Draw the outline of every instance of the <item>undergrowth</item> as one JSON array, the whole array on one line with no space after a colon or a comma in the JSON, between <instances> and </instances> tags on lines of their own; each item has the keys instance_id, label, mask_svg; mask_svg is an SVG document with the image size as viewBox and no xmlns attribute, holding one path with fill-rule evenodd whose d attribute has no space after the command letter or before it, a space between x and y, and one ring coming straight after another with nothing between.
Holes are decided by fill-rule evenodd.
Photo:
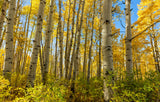
<instances>
[{"instance_id":1,"label":"undergrowth","mask_svg":"<svg viewBox=\"0 0 160 102\"><path fill-rule=\"evenodd\" d=\"M25 86L26 80L26 76L22 75L18 76L20 77L18 81L13 76L16 76L16 74L12 74L12 80L10 84L8 80L6 80L1 74L0 77L0 102L52 102L68 102L70 99L71 94L73 96L72 101L75 102L103 102L103 81L100 77L100 79L94 77L90 79L90 83L88 84L86 80L84 78L80 77L75 81L75 93L72 93L70 89L71 87L71 81L68 81L63 79L59 80L54 78L54 75L48 75L48 80L46 85L43 85L41 81L40 82L41 76L42 75L37 75L36 77L35 84L34 88L30 87L31 88L26 88ZM160 101L160 76L154 72L149 72L142 78L133 80L131 84L129 85L128 85L126 80L116 80L113 87L112 87L114 94L112 100L114 102L156 102ZM13 83L17 82L17 84Z\"/></svg>"}]
</instances>

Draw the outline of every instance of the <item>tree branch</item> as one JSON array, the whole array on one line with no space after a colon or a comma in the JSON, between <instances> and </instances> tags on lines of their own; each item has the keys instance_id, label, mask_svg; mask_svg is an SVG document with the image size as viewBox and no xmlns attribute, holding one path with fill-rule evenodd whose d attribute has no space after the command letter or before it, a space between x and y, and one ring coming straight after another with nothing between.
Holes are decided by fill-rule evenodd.
<instances>
[{"instance_id":1,"label":"tree branch","mask_svg":"<svg viewBox=\"0 0 160 102\"><path fill-rule=\"evenodd\" d=\"M159 21L160 23L160 20L157 21L150 25L141 32L138 34L132 37L130 40L132 40L142 34L146 31L152 26L158 23Z\"/></svg>"}]
</instances>

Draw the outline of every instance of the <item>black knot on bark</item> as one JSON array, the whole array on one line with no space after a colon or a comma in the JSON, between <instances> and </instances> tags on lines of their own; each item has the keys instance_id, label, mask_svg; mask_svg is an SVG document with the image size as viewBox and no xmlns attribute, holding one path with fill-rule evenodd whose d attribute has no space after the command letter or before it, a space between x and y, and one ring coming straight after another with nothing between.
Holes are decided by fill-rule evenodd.
<instances>
[{"instance_id":1,"label":"black knot on bark","mask_svg":"<svg viewBox=\"0 0 160 102\"><path fill-rule=\"evenodd\" d=\"M107 20L103 23L109 24L110 22L111 21Z\"/></svg>"},{"instance_id":2,"label":"black knot on bark","mask_svg":"<svg viewBox=\"0 0 160 102\"><path fill-rule=\"evenodd\" d=\"M109 75L109 72L107 71L106 70L105 75Z\"/></svg>"}]
</instances>

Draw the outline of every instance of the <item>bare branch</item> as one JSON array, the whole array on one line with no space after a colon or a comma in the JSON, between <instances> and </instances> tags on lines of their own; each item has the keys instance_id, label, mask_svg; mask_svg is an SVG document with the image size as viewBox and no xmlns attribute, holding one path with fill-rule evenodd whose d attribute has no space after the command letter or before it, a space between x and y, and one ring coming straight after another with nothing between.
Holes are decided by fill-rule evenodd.
<instances>
[{"instance_id":1,"label":"bare branch","mask_svg":"<svg viewBox=\"0 0 160 102\"><path fill-rule=\"evenodd\" d=\"M138 34L132 37L130 40L132 40L142 34L146 31L151 27L159 22L160 22L160 20L157 21L150 25Z\"/></svg>"}]
</instances>

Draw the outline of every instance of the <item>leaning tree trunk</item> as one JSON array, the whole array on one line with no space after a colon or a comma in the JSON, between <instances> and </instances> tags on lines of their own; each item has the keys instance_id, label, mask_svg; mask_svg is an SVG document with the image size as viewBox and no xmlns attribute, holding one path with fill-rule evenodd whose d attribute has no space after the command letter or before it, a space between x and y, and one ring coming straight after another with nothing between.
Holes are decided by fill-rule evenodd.
<instances>
[{"instance_id":1,"label":"leaning tree trunk","mask_svg":"<svg viewBox=\"0 0 160 102\"><path fill-rule=\"evenodd\" d=\"M46 0L40 0L39 10L38 13L37 18L38 16L37 22L37 26L36 30L35 39L33 42L34 43L33 48L33 50L31 58L30 66L29 70L30 68L28 76L29 85L30 83L32 87L34 87L34 83L36 71L37 63L38 55L40 46L40 42L42 31L42 26L43 20L44 10L46 2Z\"/></svg>"},{"instance_id":2,"label":"leaning tree trunk","mask_svg":"<svg viewBox=\"0 0 160 102\"><path fill-rule=\"evenodd\" d=\"M54 0L51 0L51 3L49 15L48 24L47 28L45 41L44 52L44 62L42 63L44 63L43 67L42 78L44 85L46 83L48 71L49 63L49 58L50 44L51 37L52 31L52 20L53 16L52 18L53 14L53 8L54 4L53 6Z\"/></svg>"},{"instance_id":3,"label":"leaning tree trunk","mask_svg":"<svg viewBox=\"0 0 160 102\"><path fill-rule=\"evenodd\" d=\"M2 8L0 18L0 42L2 39L1 35L2 37L2 32L3 24L5 19L7 7L7 5L9 1L7 0L3 0Z\"/></svg>"},{"instance_id":4,"label":"leaning tree trunk","mask_svg":"<svg viewBox=\"0 0 160 102\"><path fill-rule=\"evenodd\" d=\"M125 1L126 7L126 12L125 10L126 16L126 36L127 34L126 41L126 77L128 81L131 81L133 78L133 72L132 67L133 69L132 53L132 47L131 43L132 39L131 41L132 36L131 29L131 17L130 2L132 0L127 0Z\"/></svg>"},{"instance_id":5,"label":"leaning tree trunk","mask_svg":"<svg viewBox=\"0 0 160 102\"><path fill-rule=\"evenodd\" d=\"M154 55L155 63L156 61L155 67L156 65L156 69L160 74L160 60L159 51L158 44L158 40L155 33L154 26L153 24L151 31L152 29L152 34L151 38L152 36L151 40L153 38L154 43L153 48L154 51L152 52L156 52L152 55ZM151 21L154 21L152 19L151 17Z\"/></svg>"},{"instance_id":6,"label":"leaning tree trunk","mask_svg":"<svg viewBox=\"0 0 160 102\"><path fill-rule=\"evenodd\" d=\"M103 20L102 24L103 22L102 29L103 27L102 34L102 45L103 57L103 61L104 77L104 100L105 102L109 102L111 99L113 95L113 90L112 92L111 86L107 86L107 84L111 84L112 86L114 79L112 76L113 72L113 60L112 45L112 36L111 32L112 16L112 0L104 0L103 15Z\"/></svg>"},{"instance_id":7,"label":"leaning tree trunk","mask_svg":"<svg viewBox=\"0 0 160 102\"><path fill-rule=\"evenodd\" d=\"M11 0L10 2L8 14L8 21L7 25L6 40L5 55L5 63L3 73L5 78L9 80L10 82L11 80L11 72L13 65L13 53L14 55L13 50L13 32L14 20L15 10L15 6L16 0Z\"/></svg>"}]
</instances>

